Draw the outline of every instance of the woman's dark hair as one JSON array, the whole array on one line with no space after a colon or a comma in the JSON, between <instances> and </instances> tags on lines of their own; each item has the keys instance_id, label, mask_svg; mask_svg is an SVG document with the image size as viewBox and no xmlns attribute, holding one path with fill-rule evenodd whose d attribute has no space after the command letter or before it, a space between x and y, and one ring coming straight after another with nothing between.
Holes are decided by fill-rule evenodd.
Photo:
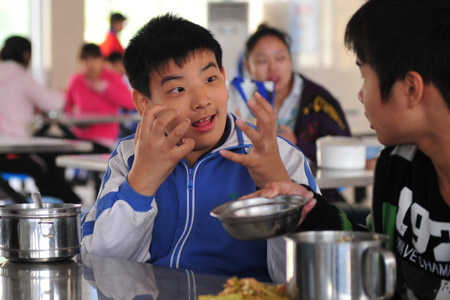
<instances>
[{"instance_id":1,"label":"woman's dark hair","mask_svg":"<svg viewBox=\"0 0 450 300\"><path fill-rule=\"evenodd\" d=\"M290 54L291 39L290 36L286 33L276 28L270 27L265 24L260 24L255 32L248 38L246 42L245 53L245 58L248 60L249 55L259 40L264 37L269 36L273 36L277 38L284 44L285 44Z\"/></svg>"},{"instance_id":2,"label":"woman's dark hair","mask_svg":"<svg viewBox=\"0 0 450 300\"><path fill-rule=\"evenodd\" d=\"M425 83L432 83L439 89L450 109L450 1L446 0L368 0L352 17L347 25L345 35L345 46L354 52L361 63L370 65L378 76L381 94L383 101L387 101L393 85L397 80L404 79L408 71L416 71L421 75Z\"/></svg>"},{"instance_id":3,"label":"woman's dark hair","mask_svg":"<svg viewBox=\"0 0 450 300\"><path fill-rule=\"evenodd\" d=\"M222 51L220 45L214 38L212 34L206 29L185 19L170 14L166 14L152 19L140 29L134 37L130 40L129 44L124 53L124 64L129 81L133 88L149 98L151 98L150 88L150 74L164 67L172 60L180 67L184 65L189 57L197 51L208 50L214 53L218 67L222 70Z\"/></svg>"},{"instance_id":4,"label":"woman's dark hair","mask_svg":"<svg viewBox=\"0 0 450 300\"><path fill-rule=\"evenodd\" d=\"M86 43L82 45L79 58L82 60L89 58L93 58L102 57L101 50L100 52L100 48L97 44L91 43Z\"/></svg>"},{"instance_id":5,"label":"woman's dark hair","mask_svg":"<svg viewBox=\"0 0 450 300\"><path fill-rule=\"evenodd\" d=\"M5 40L4 45L0 53L0 57L2 61L11 60L23 65L27 65L28 61L25 59L24 54L28 52L31 56L31 42L27 39L23 37L19 36L11 36Z\"/></svg>"}]
</instances>

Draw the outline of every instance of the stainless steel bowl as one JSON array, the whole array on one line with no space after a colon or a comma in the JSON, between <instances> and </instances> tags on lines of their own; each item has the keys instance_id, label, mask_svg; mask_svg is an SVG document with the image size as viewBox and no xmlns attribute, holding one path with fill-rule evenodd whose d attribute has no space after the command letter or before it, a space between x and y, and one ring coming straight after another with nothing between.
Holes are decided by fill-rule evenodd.
<instances>
[{"instance_id":1,"label":"stainless steel bowl","mask_svg":"<svg viewBox=\"0 0 450 300\"><path fill-rule=\"evenodd\" d=\"M281 195L271 199L269 198L259 197L242 200L237 200L225 203L215 208L211 211L211 215L219 219L227 232L233 237L240 240L256 240L265 239L282 235L292 232L297 228L301 215L303 207L306 203L307 199L301 196Z\"/></svg>"}]
</instances>

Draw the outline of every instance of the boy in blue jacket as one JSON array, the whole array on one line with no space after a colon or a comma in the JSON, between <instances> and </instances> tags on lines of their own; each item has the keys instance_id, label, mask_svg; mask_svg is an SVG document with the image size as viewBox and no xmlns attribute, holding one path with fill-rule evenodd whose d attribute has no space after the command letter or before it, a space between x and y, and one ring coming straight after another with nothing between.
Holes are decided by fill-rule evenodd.
<instances>
[{"instance_id":1,"label":"boy in blue jacket","mask_svg":"<svg viewBox=\"0 0 450 300\"><path fill-rule=\"evenodd\" d=\"M440 0L370 0L357 11L347 25L345 40L347 47L356 53L357 63L364 81L358 97L364 106L366 115L380 142L387 146L381 153L376 166L373 197L372 217L368 225L373 231L386 234L390 237L389 248L396 254L397 270L397 294L395 299L450 299L450 137L449 133L450 125L450 2ZM340 222L341 217L330 212L330 206L317 194L317 203L305 218L298 230L339 229L356 229L350 222ZM307 188L288 182L270 183L256 194L272 198L278 194L307 194Z\"/></svg>"},{"instance_id":2,"label":"boy in blue jacket","mask_svg":"<svg viewBox=\"0 0 450 300\"><path fill-rule=\"evenodd\" d=\"M270 250L272 243L283 242L276 239L270 241L238 241L228 236L219 221L210 216L210 210L219 205L255 191L273 180L291 180L308 185L313 190L320 193L303 155L299 149L276 135L275 116L270 105L258 94L248 103L259 121L255 129L226 111L228 95L222 61L221 47L208 30L181 18L168 14L151 20L139 30L129 43L124 56L124 64L132 89L132 99L142 119L134 135L121 141L111 156L96 204L83 220L83 239L82 252L97 255L117 257L164 266L225 275L250 276L270 281L269 273L281 271L270 268L276 259Z\"/></svg>"}]
</instances>

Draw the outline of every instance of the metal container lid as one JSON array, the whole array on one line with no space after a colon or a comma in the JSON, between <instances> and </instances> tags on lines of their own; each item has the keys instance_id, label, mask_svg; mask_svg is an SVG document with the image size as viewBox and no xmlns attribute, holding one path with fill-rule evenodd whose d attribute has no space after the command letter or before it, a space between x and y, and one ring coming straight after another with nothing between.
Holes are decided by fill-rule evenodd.
<instances>
[{"instance_id":1,"label":"metal container lid","mask_svg":"<svg viewBox=\"0 0 450 300\"><path fill-rule=\"evenodd\" d=\"M35 204L31 203L27 203L25 204L18 204L4 205L0 206L0 217L20 217L31 218L54 217L59 217L74 216L81 213L81 204L61 203L43 203L43 208L37 208Z\"/></svg>"}]
</instances>

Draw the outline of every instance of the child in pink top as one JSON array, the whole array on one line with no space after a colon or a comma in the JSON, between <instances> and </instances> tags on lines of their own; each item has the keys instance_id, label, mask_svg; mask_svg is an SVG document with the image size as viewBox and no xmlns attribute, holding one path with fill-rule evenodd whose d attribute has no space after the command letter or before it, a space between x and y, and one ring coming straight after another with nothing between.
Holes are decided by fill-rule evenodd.
<instances>
[{"instance_id":1,"label":"child in pink top","mask_svg":"<svg viewBox=\"0 0 450 300\"><path fill-rule=\"evenodd\" d=\"M118 115L119 108L134 109L130 92L120 75L105 68L103 63L105 63L98 46L94 44L84 44L81 50L80 59L84 70L80 73L76 74L70 79L68 87L66 91L66 105L64 110L65 114L77 117L102 114L107 115ZM81 139L87 139L112 148L119 135L119 123L107 123L105 124L98 124L85 127L75 127L73 131L76 136Z\"/></svg>"}]
</instances>

